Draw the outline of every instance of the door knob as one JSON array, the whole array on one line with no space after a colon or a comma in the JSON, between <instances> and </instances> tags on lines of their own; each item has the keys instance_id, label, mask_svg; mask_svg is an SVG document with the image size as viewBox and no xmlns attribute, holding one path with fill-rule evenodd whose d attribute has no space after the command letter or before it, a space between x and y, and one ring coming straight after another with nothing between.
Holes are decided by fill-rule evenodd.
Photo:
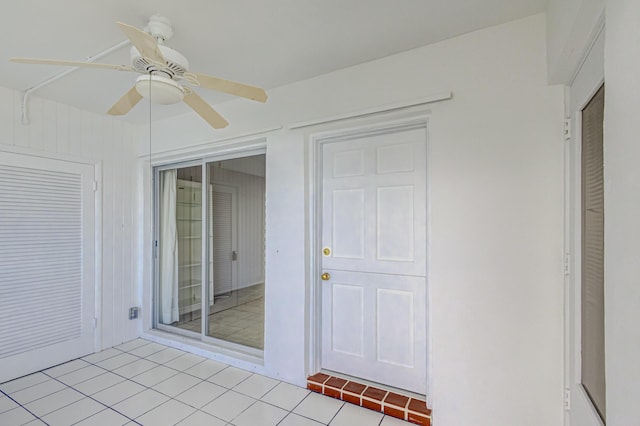
<instances>
[{"instance_id":1,"label":"door knob","mask_svg":"<svg viewBox=\"0 0 640 426\"><path fill-rule=\"evenodd\" d=\"M330 279L330 274L325 272L325 273L322 274L321 277L322 280L326 281Z\"/></svg>"}]
</instances>

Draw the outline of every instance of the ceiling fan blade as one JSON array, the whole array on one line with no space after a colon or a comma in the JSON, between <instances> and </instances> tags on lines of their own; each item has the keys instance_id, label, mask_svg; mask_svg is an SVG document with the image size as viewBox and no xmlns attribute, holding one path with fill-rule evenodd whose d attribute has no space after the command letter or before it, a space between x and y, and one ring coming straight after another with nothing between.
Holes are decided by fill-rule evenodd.
<instances>
[{"instance_id":1,"label":"ceiling fan blade","mask_svg":"<svg viewBox=\"0 0 640 426\"><path fill-rule=\"evenodd\" d=\"M16 63L33 64L56 65L62 66L81 67L89 68L108 69L123 71L134 71L134 69L125 65L107 64L90 62L47 59L20 57L13 57L9 60Z\"/></svg>"},{"instance_id":2,"label":"ceiling fan blade","mask_svg":"<svg viewBox=\"0 0 640 426\"><path fill-rule=\"evenodd\" d=\"M220 129L227 126L228 122L203 99L193 91L190 93L185 94L184 102L188 105L215 129Z\"/></svg>"},{"instance_id":3,"label":"ceiling fan blade","mask_svg":"<svg viewBox=\"0 0 640 426\"><path fill-rule=\"evenodd\" d=\"M123 32L140 53L144 57L161 64L166 64L166 61L158 46L157 41L149 34L137 28L121 22L117 22L117 24Z\"/></svg>"},{"instance_id":4,"label":"ceiling fan blade","mask_svg":"<svg viewBox=\"0 0 640 426\"><path fill-rule=\"evenodd\" d=\"M263 89L256 87L211 76L197 73L188 73L195 76L197 82L201 87L218 91L242 97L261 102L266 102L267 98L267 94ZM190 81L187 76L187 81Z\"/></svg>"},{"instance_id":5,"label":"ceiling fan blade","mask_svg":"<svg viewBox=\"0 0 640 426\"><path fill-rule=\"evenodd\" d=\"M124 115L128 113L142 98L134 86L113 105L108 111L108 115Z\"/></svg>"}]
</instances>

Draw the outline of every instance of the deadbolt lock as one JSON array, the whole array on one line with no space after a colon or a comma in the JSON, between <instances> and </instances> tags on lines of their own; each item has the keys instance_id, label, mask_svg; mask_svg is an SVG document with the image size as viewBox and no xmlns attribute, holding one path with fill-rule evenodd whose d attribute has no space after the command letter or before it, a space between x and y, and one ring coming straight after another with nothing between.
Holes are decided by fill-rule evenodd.
<instances>
[{"instance_id":1,"label":"deadbolt lock","mask_svg":"<svg viewBox=\"0 0 640 426\"><path fill-rule=\"evenodd\" d=\"M326 281L330 279L330 274L325 272L325 273L322 274L321 277L322 280Z\"/></svg>"},{"instance_id":2,"label":"deadbolt lock","mask_svg":"<svg viewBox=\"0 0 640 426\"><path fill-rule=\"evenodd\" d=\"M323 251L322 250L324 256L329 256L331 254L331 250L328 248L324 248Z\"/></svg>"}]
</instances>

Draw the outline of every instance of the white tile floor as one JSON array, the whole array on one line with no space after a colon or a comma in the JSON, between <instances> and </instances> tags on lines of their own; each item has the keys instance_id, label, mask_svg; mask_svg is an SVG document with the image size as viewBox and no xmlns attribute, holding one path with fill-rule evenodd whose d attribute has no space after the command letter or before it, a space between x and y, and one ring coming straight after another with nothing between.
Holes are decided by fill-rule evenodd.
<instances>
[{"instance_id":1,"label":"white tile floor","mask_svg":"<svg viewBox=\"0 0 640 426\"><path fill-rule=\"evenodd\" d=\"M209 324L210 336L223 340L259 349L264 349L264 285L259 285L237 291L246 293L227 300L223 299L218 304L211 307L222 305L223 309L209 315ZM199 333L201 329L201 319L198 313L193 320L180 323L175 326L179 328L194 331Z\"/></svg>"},{"instance_id":2,"label":"white tile floor","mask_svg":"<svg viewBox=\"0 0 640 426\"><path fill-rule=\"evenodd\" d=\"M272 426L317 426L321 425L344 426L406 426L408 423L282 382L142 339L137 339L116 347L8 382L0 384L0 426L25 425L85 425L89 426L140 425Z\"/></svg>"}]
</instances>

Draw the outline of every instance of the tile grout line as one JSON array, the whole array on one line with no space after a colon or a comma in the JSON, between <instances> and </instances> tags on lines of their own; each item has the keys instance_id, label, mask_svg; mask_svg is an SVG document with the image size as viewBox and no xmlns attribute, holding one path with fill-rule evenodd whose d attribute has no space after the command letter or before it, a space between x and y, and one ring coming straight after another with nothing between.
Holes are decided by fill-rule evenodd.
<instances>
[{"instance_id":1,"label":"tile grout line","mask_svg":"<svg viewBox=\"0 0 640 426\"><path fill-rule=\"evenodd\" d=\"M259 400L253 398L251 398L255 400L250 405L235 416L230 420L228 421L226 421L230 424L251 407L256 404ZM225 394L231 391L231 389L229 389L229 390L213 400L211 401L213 401L219 398ZM225 421L227 420L222 419Z\"/></svg>"},{"instance_id":2,"label":"tile grout line","mask_svg":"<svg viewBox=\"0 0 640 426\"><path fill-rule=\"evenodd\" d=\"M135 381L134 378L151 370L157 367L154 367L141 373L131 377L127 377L115 372L114 370L104 370L124 379L124 381L129 381L145 388L145 390L152 390L166 396L171 399L175 399L175 397L168 395L157 390L152 387L143 384ZM172 378L181 373L185 374L196 379L201 380L201 382L208 382L208 379L221 372L227 368L228 366L215 373L205 379L195 376L184 371L177 370L170 367L166 367L175 371L177 373L156 384L157 385L163 382ZM100 392L111 388L119 384L117 383L99 391ZM198 383L184 390L183 392L187 391L198 385ZM165 366L162 364L158 364L158 366ZM198 365L204 361L201 362L191 367ZM131 363L123 365L124 366L131 364ZM224 389L230 390L228 387ZM133 395L141 393L141 391ZM197 409L197 407L190 406ZM216 384L212 382L208 383ZM217 385L223 387L225 386ZM79 384L85 381L78 383Z\"/></svg>"},{"instance_id":3,"label":"tile grout line","mask_svg":"<svg viewBox=\"0 0 640 426\"><path fill-rule=\"evenodd\" d=\"M106 372L96 376L92 377L77 383L73 385L69 385L48 374L45 371L47 370L40 371L41 373L54 380L64 385L68 388L70 388L84 396L98 403L103 406L107 409L110 409L115 412L121 415L131 421L137 424L141 424L139 422L125 414L119 411L112 406L109 406L87 394L75 388L74 386L80 384L98 377L103 374L107 373L111 373L126 380L123 381L130 381L139 385L145 388L145 389L130 396L138 395L146 390L156 390L137 382L130 379L144 373L156 367L154 367L139 374L130 378L125 377L120 374L116 373L112 370L105 369L105 368L89 361L87 361L81 358L77 358L77 360L81 360L88 363L88 364L104 370ZM122 365L116 368L120 368L146 358L136 355L126 351L123 351L114 347L113 349L120 350L123 354L126 353L130 355L138 357L140 359ZM55 410L50 413L47 413L47 415L66 407L76 402L75 400L73 403L65 405ZM80 420L76 424L87 419L105 410L102 410L98 412L93 414L92 415ZM135 350L144 346L150 344L148 343L136 347L130 350ZM106 358L100 361L101 362L120 355L122 354L118 354L111 357ZM86 367L82 367L75 370L70 371L64 374L68 374ZM143 413L139 417L156 408L157 406ZM160 392L155 391L171 399L175 399ZM100 392L110 388L118 384L113 385L99 391ZM156 353L164 349L161 349L147 356L151 356ZM159 366L162 365L157 363L153 361L148 360L149 362L153 362ZM161 405L167 402L166 401L160 404ZM67 363L62 363L61 366ZM172 369L176 372L178 370ZM76 360L71 360L71 362ZM119 401L118 403L123 402ZM54 366L53 368L58 366ZM47 395L46 397L51 395ZM43 419L38 418L41 420ZM166 367L169 368L171 367ZM43 398L38 398L41 399ZM116 405L118 404L113 404Z\"/></svg>"},{"instance_id":4,"label":"tile grout line","mask_svg":"<svg viewBox=\"0 0 640 426\"><path fill-rule=\"evenodd\" d=\"M232 390L241 383L247 380L256 373L250 372L250 375L245 378L239 382L231 388L214 383L207 380L232 366L227 364L225 367L210 376L205 379L199 378L201 377L194 376L184 371L177 370L170 367L167 367L163 364L160 364L154 361L151 361L146 358L131 353L126 351L122 351L119 349L117 349L124 353L126 353L139 358L139 360L144 359L154 363L158 366L164 366L175 371L177 373L170 377L156 384L161 383L171 378L178 374L183 373L198 379L202 382L207 382L221 387L227 390L222 394L206 403L208 404L212 402ZM175 400L195 409L197 411L202 411L201 408L195 407L189 404L176 399L177 398L165 394L150 387L141 383L132 380L133 378L145 373L157 367L152 367L152 368L141 373L135 376L129 377L122 376L122 375L117 373L112 370L108 370L94 363L85 360L81 358L77 358L89 364L105 370L105 373L109 372L122 378L126 381L130 381L141 386L145 388L145 389L130 396L131 397L139 394L147 390L151 390L159 393L169 398L169 400ZM48 377L52 378L66 386L71 388L77 391L83 395L118 413L122 415L128 419L137 423L137 421L126 415L118 411L112 406L110 407L86 394L80 391L73 387L74 385L68 385L47 374L43 372ZM278 407L265 401L251 397L247 395L241 394L240 392L234 391L234 392L254 399L254 402L248 407L231 420L232 421L242 414L243 412L247 410L257 402L260 401L271 406L282 409L281 407ZM146 414L154 409L158 407L158 405L145 412L136 417L136 419ZM208 359L206 357L205 359L194 365L189 368L191 368L204 362ZM116 368L120 368L138 361L136 360L118 367ZM198 383L182 391L185 392L194 387L200 383ZM95 377L87 379L83 381L76 384L84 383L84 382L92 379L99 376L95 376ZM163 350L162 348L161 350L155 352L146 356L148 357ZM118 384L112 385L98 392L108 389ZM135 350L146 345L142 345L130 350ZM69 372L65 374L71 373L85 367L80 368ZM118 354L111 357L104 359L106 360L122 354ZM166 401L159 405L159 406L169 402ZM183 353L188 355L188 352ZM215 362L219 361L211 360ZM220 419L222 420L226 422L226 420ZM65 406L58 409L64 408ZM75 361L73 360L68 362ZM211 414L206 412L204 413ZM63 363L62 365L67 363ZM123 401L119 401L119 403ZM95 413L94 415L99 413Z\"/></svg>"},{"instance_id":5,"label":"tile grout line","mask_svg":"<svg viewBox=\"0 0 640 426\"><path fill-rule=\"evenodd\" d=\"M125 383L123 382L129 381L143 387L144 389L131 395L123 400L116 403L111 406L108 406L100 401L97 400L91 396L85 394L72 386L67 385L78 392L95 401L108 408L122 415L128 419L136 423L136 424L140 424L139 422L114 408L114 406L133 396L138 395L147 390L151 390L160 393L160 394L169 398L169 400L176 399L172 397L156 390L151 387L145 385L135 381L131 379L145 373L156 367L152 367L152 368L130 378L125 377L120 374L116 373L112 370L105 370L105 371L113 374L124 379L124 381L119 383ZM162 405L169 401L165 401L157 406L153 407L149 410L143 413L136 417L137 418L142 416L153 410L161 405ZM98 393L111 388L119 384L118 383L113 385L99 391ZM119 367L120 368L138 361L132 361L132 362ZM199 409L188 404L184 404L197 410ZM171 376L165 380L175 376L180 373L179 372ZM91 379L86 380L77 384L79 384ZM91 364L101 368L103 368L93 364ZM141 359L146 359L144 358L138 357ZM159 367L162 364L158 364ZM97 412L93 415L98 414ZM138 355L130 354L136 356ZM151 362L156 362L152 361L148 361ZM139 346L141 347L145 345ZM124 352L127 353L129 352ZM149 355L150 356L153 354ZM171 367L166 367L169 368ZM176 371L178 370L173 370ZM177 401L180 402L182 401Z\"/></svg>"},{"instance_id":6,"label":"tile grout line","mask_svg":"<svg viewBox=\"0 0 640 426\"><path fill-rule=\"evenodd\" d=\"M130 417L122 413L115 409L111 406L108 406L100 401L97 400L91 396L84 393L74 387L65 383L62 382L56 378L48 375L49 374L43 373L52 379L64 385L68 388L72 389L77 392L105 407L106 409L110 409L123 416L128 419L128 420L133 421L137 424L140 424ZM71 403L61 407L47 414L48 415L55 412L60 410L61 409L69 406L78 401L75 401ZM78 423L87 419L105 410L102 410L100 411L80 420L75 423ZM51 396L49 395L48 395L44 397ZM90 380L92 379L88 379L86 380ZM78 370L73 370L76 371Z\"/></svg>"},{"instance_id":7,"label":"tile grout line","mask_svg":"<svg viewBox=\"0 0 640 426\"><path fill-rule=\"evenodd\" d=\"M295 415L322 424L319 420L302 414L294 413L295 410L314 393L305 388L297 386L296 387L306 392L305 396L290 409L284 408L262 399L273 391L279 385L286 382L275 379L276 384L271 387L257 398L235 390L239 386L249 380L254 376L263 376L252 371L246 370L249 374L237 383L230 387L227 385L222 385L209 380L213 377L229 369L229 367L237 368L223 362L204 357L199 361L185 369L180 369L172 367L168 367L166 364L190 353L185 351L175 348L183 353L163 363L148 359L154 355L171 347L167 347L161 348L145 356L134 354L130 352L156 342L148 342L132 348L128 351L114 347L105 349L114 349L120 353L112 353L109 357L95 361L88 361L82 358L75 359L82 361L87 364L55 377L52 376L44 370L39 371L49 380L52 379L61 384L77 392L81 395L94 401L104 408L104 409L78 421L81 422L108 409L117 413L135 424L140 424L137 420L119 411L111 406L96 399L92 396L79 390L75 387L90 380L94 380L108 372L122 379L122 381L93 393L95 394L104 391L118 385L120 383L130 382L142 387L143 389L128 398L139 394L147 390L151 390L160 394L168 399L162 403L148 410L135 417L139 418L167 403L172 400L185 405L195 410L190 414L179 421L183 421L194 414L200 412L211 416L210 412L202 411L202 407L197 407L179 400L175 397L205 382L224 388L224 392L206 403L203 407L231 391L249 398L252 400L251 404L228 421L221 419L214 415L213 417L224 421L231 425L237 418L260 402L283 411L285 416L276 424L281 424L288 416ZM195 384L186 388L179 394L175 396L168 395L153 388L156 386L175 377L181 373L198 380ZM176 373L150 386L140 383L133 379L152 370L160 366L173 370ZM93 377L88 378L72 385L62 382L58 377L73 373L89 366L99 367L103 372ZM186 371L209 360L225 366L206 378L198 377ZM144 360L154 363L152 367L133 376L127 377L113 371L139 361ZM124 354L128 354L138 358L117 367L112 370L98 365L99 363ZM333 421L344 409L345 401L338 400L343 403L334 414L327 424ZM22 407L37 419L44 422L41 417L37 416L18 403L18 406ZM52 413L68 406L76 402L71 403L56 409ZM1 392L13 401L17 403L14 399L4 392ZM48 370L68 363L62 363L47 369ZM378 424L378 426L384 421L385 416L383 412L383 416ZM42 382L23 388L26 389L44 382ZM89 357L94 354L90 354L85 357Z\"/></svg>"},{"instance_id":8,"label":"tile grout line","mask_svg":"<svg viewBox=\"0 0 640 426\"><path fill-rule=\"evenodd\" d=\"M0 390L0 393L4 394L5 396L18 405L18 407L23 409L33 416L38 420L42 421L44 423L48 426L48 423L46 422L41 418L17 401L4 391ZM23 376L21 377L25 377L27 376ZM10 411L12 411L11 410L7 410ZM14 408L11 409L13 410Z\"/></svg>"},{"instance_id":9,"label":"tile grout line","mask_svg":"<svg viewBox=\"0 0 640 426\"><path fill-rule=\"evenodd\" d=\"M307 389L303 388L300 389L304 389L308 391L308 392L306 396L292 408L289 412L289 414L294 414L299 416L322 424L319 420L315 419L312 418L302 414L296 413L293 411L300 405L311 395L315 393ZM331 421L335 418L335 414L330 421L330 422L325 424L325 425L329 425ZM343 404L339 410L338 409L338 413L342 408L344 405L344 401ZM287 417L286 415L285 418Z\"/></svg>"},{"instance_id":10,"label":"tile grout line","mask_svg":"<svg viewBox=\"0 0 640 426\"><path fill-rule=\"evenodd\" d=\"M56 377L52 376L44 370L39 371L44 375L50 379L55 381L63 385L67 388L71 389L79 393L85 397L90 399L98 403L107 409L109 409L121 415L127 419L134 422L134 423L139 424L135 419L115 409L113 405L111 406L108 405L77 389L75 386L85 382L96 378L107 373L111 373L123 379L123 381L108 387L97 392L101 392L117 385L124 382L129 381L143 387L145 389L130 396L131 397L139 394L147 390L151 390L159 393L164 396L170 399L159 405L162 405L166 403L170 400L174 400L182 403L196 410L193 412L202 411L201 408L195 407L189 404L176 399L174 396L167 395L148 386L137 382L131 379L145 373L156 367L152 367L152 368L141 373L135 376L130 377L126 377L114 372L114 370L109 370L94 363L85 360L81 358L76 359L81 360L87 363L87 366L80 367L74 370L69 371L62 375L70 374L76 371L80 370L89 366L94 366L104 370L104 373L98 375L87 379L72 385L63 382ZM206 403L208 404L212 402L232 390L237 386L256 374L251 372L251 374L242 380L237 384L230 388L225 386L207 381L212 377L216 375L229 368L231 365L226 365L225 367L210 376L205 379L192 375L183 371L178 370L167 367L177 372L176 374L164 380L168 380L178 374L183 373L192 377L199 379L201 383L206 382L219 386L227 390L222 394ZM283 409L275 405L262 400L254 398L248 395L241 394L240 392L234 391L234 392L250 398L254 400L247 408L234 417L231 421L235 420L238 417L252 406L256 404L259 401L276 408ZM127 353L134 356L138 357L139 359L123 365L116 368L120 368L133 363L141 359L146 359L128 352L122 351L122 353ZM32 413L27 408L20 404L12 398L10 398L20 406L33 415L39 420L44 421L39 417ZM69 404L59 407L51 412L46 414L47 415L66 407L78 401L74 401ZM81 422L93 416L98 414L104 410L100 411L78 421ZM159 406L156 406L145 412L135 418L141 417ZM194 387L198 385L198 383L182 391L185 392ZM50 396L52 394L49 394L35 400L34 401ZM158 366L163 366L163 364L159 364L154 361L149 361L154 363ZM27 387L23 389L26 389L38 385L38 383ZM194 365L191 368L201 363L206 361L206 359ZM275 386L265 393L265 395L275 388L276 384ZM67 363L63 363L58 365L51 368L66 364ZM110 358L121 355L122 354L117 354ZM288 411L287 414L288 415L293 411ZM282 383L281 380L277 382ZM159 382L158 384L163 382L163 381ZM309 417L303 416L301 416L307 418ZM220 419L222 420L226 422L226 420ZM300 403L295 406L297 407ZM151 354L147 356L154 355ZM106 358L105 360L110 359ZM68 362L75 361L73 360ZM58 391L53 393L60 392ZM123 402L119 401L118 403ZM204 413L211 414L206 412ZM139 346L141 347L145 345ZM305 397L303 400L307 398Z\"/></svg>"},{"instance_id":11,"label":"tile grout line","mask_svg":"<svg viewBox=\"0 0 640 426\"><path fill-rule=\"evenodd\" d=\"M345 405L343 401L343 403L342 405L327 424L330 425L331 423L343 409ZM384 416L383 417L384 419Z\"/></svg>"},{"instance_id":12,"label":"tile grout line","mask_svg":"<svg viewBox=\"0 0 640 426\"><path fill-rule=\"evenodd\" d=\"M82 383L100 376L108 372L130 381L144 387L146 391L147 390L154 390L149 387L134 381L111 370L106 369L103 367L89 361L87 361L82 358L78 358L73 360L53 366L39 372L50 379L54 380L59 383L65 386L65 390L66 389L71 389L101 405L107 409L109 409L121 415L127 419L134 422L134 423L139 424L136 420L117 410L113 406L109 406L87 394L73 387ZM72 385L65 383L57 378L88 367L89 366L93 366L104 370L104 373L98 375L87 379ZM59 366L67 364L76 360L80 360L89 364L88 366L80 367L76 369L66 372L57 377L51 376L50 373L46 373L47 370L50 370ZM117 368L120 368L146 358L136 355L126 351L123 351L114 347L113 349L119 350L122 354L117 354L100 361L100 362L119 356L125 353L135 356L140 359L122 365ZM5 392L0 390L4 395L13 401L26 411L41 421L48 425L41 417L36 415L23 405L18 402ZM73 404L79 401L74 401L70 403L62 406L46 414L45 416L60 410ZM31 403L50 396L51 395L64 390L64 389L51 393L42 397L29 402ZM101 410L87 417L80 420L76 423L83 421L103 411L105 411ZM44 382L40 382L30 386L28 386L20 390L24 390L38 385ZM152 342L138 346L130 350L135 350L151 343ZM151 409L137 417L139 417L158 407L154 407ZM164 349L160 349L160 350L148 355L149 357L155 353L159 352ZM30 375L26 375L15 379L8 381L16 380ZM102 390L108 389L116 385L112 385ZM133 394L136 395L145 391L144 390ZM159 392L157 392L165 396L169 397L171 399L175 399ZM152 361L148 360L149 362L153 362L159 366L162 365ZM143 374L143 372L139 374Z\"/></svg>"}]
</instances>

